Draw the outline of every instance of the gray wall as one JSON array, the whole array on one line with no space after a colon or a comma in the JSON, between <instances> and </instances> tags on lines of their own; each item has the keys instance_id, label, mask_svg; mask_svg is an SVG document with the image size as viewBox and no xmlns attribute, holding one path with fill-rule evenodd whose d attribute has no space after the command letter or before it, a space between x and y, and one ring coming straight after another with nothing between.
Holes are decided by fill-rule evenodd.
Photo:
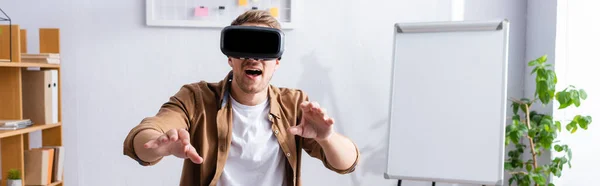
<instances>
[{"instance_id":1,"label":"gray wall","mask_svg":"<svg viewBox=\"0 0 600 186\"><path fill-rule=\"evenodd\" d=\"M144 117L154 114L160 105L179 89L182 84L203 80L219 81L230 68L218 47L219 29L179 28L160 28L144 26L144 1L124 1L114 0L96 1L36 0L20 1L0 0L0 6L19 24L29 30L29 45L31 52L37 52L37 27L61 27L61 48L63 60L63 98L64 144L67 148L66 185L173 185L178 184L182 160L169 157L154 167L140 167L132 160L122 155L122 142L128 131ZM450 21L451 10L450 1L440 0L399 0L393 1L375 0L369 1L349 0L342 3L331 1L300 1L300 22L297 29L287 32L287 50L279 70L273 80L274 85L301 88L308 92L312 99L320 102L337 121L336 129L354 140L361 150L362 156L361 166L352 175L338 175L325 169L319 161L306 157L303 166L304 184L309 185L394 185L396 181L383 179L387 110L393 27L394 22L417 21ZM524 68L526 1L518 0L466 0L465 5L465 20L508 18L511 22L509 78L509 96L522 97ZM405 182L405 185L429 185L429 183Z\"/></svg>"},{"instance_id":2,"label":"gray wall","mask_svg":"<svg viewBox=\"0 0 600 186\"><path fill-rule=\"evenodd\" d=\"M532 60L536 59L544 54L548 54L547 63L554 64L556 56L555 53L556 46L557 0L529 0L527 3L527 13L526 20L527 18L526 37L526 49L524 66L526 62ZM526 67L525 76L525 96L531 99L534 95L535 91L535 76L529 74L533 68ZM534 105L534 109L542 111L543 113L552 114L552 104L542 108L540 105Z\"/></svg>"},{"instance_id":3,"label":"gray wall","mask_svg":"<svg viewBox=\"0 0 600 186\"><path fill-rule=\"evenodd\" d=\"M527 16L525 62L525 66L528 61L536 59L541 56L547 54L547 63L551 64L555 64L556 58L556 46L557 5L557 0L529 0L527 4ZM535 75L530 74L533 68L526 66L524 81L525 94L524 96L530 99L534 96L536 84L535 83ZM534 104L531 109L546 114L553 115L553 104L551 103L543 107L541 104ZM546 164L551 162L551 152L545 151L538 159L539 164ZM531 157L531 153L524 153L522 157L530 159ZM523 140L522 143L527 144L527 140ZM562 81L560 76L558 81Z\"/></svg>"}]
</instances>

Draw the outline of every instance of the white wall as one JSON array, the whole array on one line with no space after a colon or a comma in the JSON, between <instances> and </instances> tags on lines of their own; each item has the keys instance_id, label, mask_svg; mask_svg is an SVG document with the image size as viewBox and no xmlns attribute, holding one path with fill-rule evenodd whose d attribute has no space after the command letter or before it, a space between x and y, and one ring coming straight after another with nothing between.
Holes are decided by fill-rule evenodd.
<instances>
[{"instance_id":1,"label":"white wall","mask_svg":"<svg viewBox=\"0 0 600 186\"><path fill-rule=\"evenodd\" d=\"M568 144L573 151L572 168L564 167L563 175L559 178L554 178L556 185L589 185L593 183L597 183L597 178L600 174L600 170L596 167L600 166L600 147L597 142L600 142L600 127L598 123L600 115L600 86L598 82L600 75L597 71L600 66L597 62L598 47L594 45L600 42L600 26L593 24L600 16L600 12L596 11L600 8L600 2L596 1L573 1L559 0L558 6L557 42L557 73L559 80L559 86L563 88L569 85L573 85L579 88L583 88L588 94L588 99L582 102L582 105L578 108L570 108L562 110L554 110L555 114L555 119L563 120L566 124L577 114L593 116L593 121L588 130L583 130L579 129L574 135L564 131L558 136L561 143ZM553 156L561 156L564 154L558 153Z\"/></svg>"},{"instance_id":2,"label":"white wall","mask_svg":"<svg viewBox=\"0 0 600 186\"><path fill-rule=\"evenodd\" d=\"M64 143L67 149L66 176L66 185L176 185L179 180L181 161L170 156L154 167L142 167L122 154L122 142L128 131L144 117L154 114L162 103L178 90L182 84L202 80L219 81L230 68L218 48L219 29L179 28L160 28L144 26L144 1L122 1L116 0L94 1L39 1L35 0L21 1L0 0L0 5L16 22L29 30L30 52L37 52L37 27L61 27L61 48L63 60L63 97ZM341 4L333 1L300 1L302 21L295 30L287 32L287 48L281 67L273 79L275 85L301 88L307 91L313 100L319 101L336 118L338 131L352 138L361 149L362 161L356 172L350 175L338 175L323 168L321 163L313 159L305 158L303 174L305 185L394 185L396 181L383 179L385 156L385 140L392 45L393 24L397 22L420 21L450 21L450 0L406 0L396 1L374 0L370 1L348 0ZM511 22L509 96L522 96L522 88L525 30L525 0L501 0L487 1L471 0L465 2L465 20L508 18ZM429 183L405 182L405 185L429 185Z\"/></svg>"}]
</instances>

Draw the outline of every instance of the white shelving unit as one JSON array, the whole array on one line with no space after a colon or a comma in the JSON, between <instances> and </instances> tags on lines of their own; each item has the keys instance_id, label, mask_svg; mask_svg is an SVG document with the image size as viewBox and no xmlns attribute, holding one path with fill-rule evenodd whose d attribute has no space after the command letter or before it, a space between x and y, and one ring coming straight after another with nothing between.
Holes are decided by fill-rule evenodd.
<instances>
[{"instance_id":1,"label":"white shelving unit","mask_svg":"<svg viewBox=\"0 0 600 186\"><path fill-rule=\"evenodd\" d=\"M151 26L180 27L222 28L228 26L237 16L248 10L257 9L270 11L275 7L277 14L276 18L280 21L282 29L294 29L293 21L296 17L294 9L296 1L292 0L229 0L225 1L221 0L146 0L146 25ZM205 8L206 13L200 15L196 15L195 10L199 7Z\"/></svg>"}]
</instances>

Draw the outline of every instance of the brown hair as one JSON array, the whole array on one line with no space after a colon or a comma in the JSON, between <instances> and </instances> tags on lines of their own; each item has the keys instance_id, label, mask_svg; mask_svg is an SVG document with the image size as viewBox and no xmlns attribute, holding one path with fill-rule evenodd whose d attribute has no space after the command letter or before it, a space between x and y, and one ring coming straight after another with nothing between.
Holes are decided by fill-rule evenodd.
<instances>
[{"instance_id":1,"label":"brown hair","mask_svg":"<svg viewBox=\"0 0 600 186\"><path fill-rule=\"evenodd\" d=\"M232 21L231 25L241 25L245 23L252 23L265 24L272 28L281 29L280 23L278 22L276 18L271 15L270 12L263 10L249 10L239 16L233 21Z\"/></svg>"}]
</instances>

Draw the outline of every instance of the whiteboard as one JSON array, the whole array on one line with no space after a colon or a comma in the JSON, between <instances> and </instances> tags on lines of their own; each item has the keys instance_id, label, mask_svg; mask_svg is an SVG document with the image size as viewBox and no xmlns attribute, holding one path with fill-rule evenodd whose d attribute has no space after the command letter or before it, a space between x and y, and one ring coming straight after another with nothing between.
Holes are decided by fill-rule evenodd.
<instances>
[{"instance_id":1,"label":"whiteboard","mask_svg":"<svg viewBox=\"0 0 600 186\"><path fill-rule=\"evenodd\" d=\"M385 179L393 179L486 185L503 185L505 124L506 120L508 36L509 24L507 20L492 21L429 22L421 23L395 23L389 118L389 127L387 153L387 165L384 175Z\"/></svg>"}]
</instances>

